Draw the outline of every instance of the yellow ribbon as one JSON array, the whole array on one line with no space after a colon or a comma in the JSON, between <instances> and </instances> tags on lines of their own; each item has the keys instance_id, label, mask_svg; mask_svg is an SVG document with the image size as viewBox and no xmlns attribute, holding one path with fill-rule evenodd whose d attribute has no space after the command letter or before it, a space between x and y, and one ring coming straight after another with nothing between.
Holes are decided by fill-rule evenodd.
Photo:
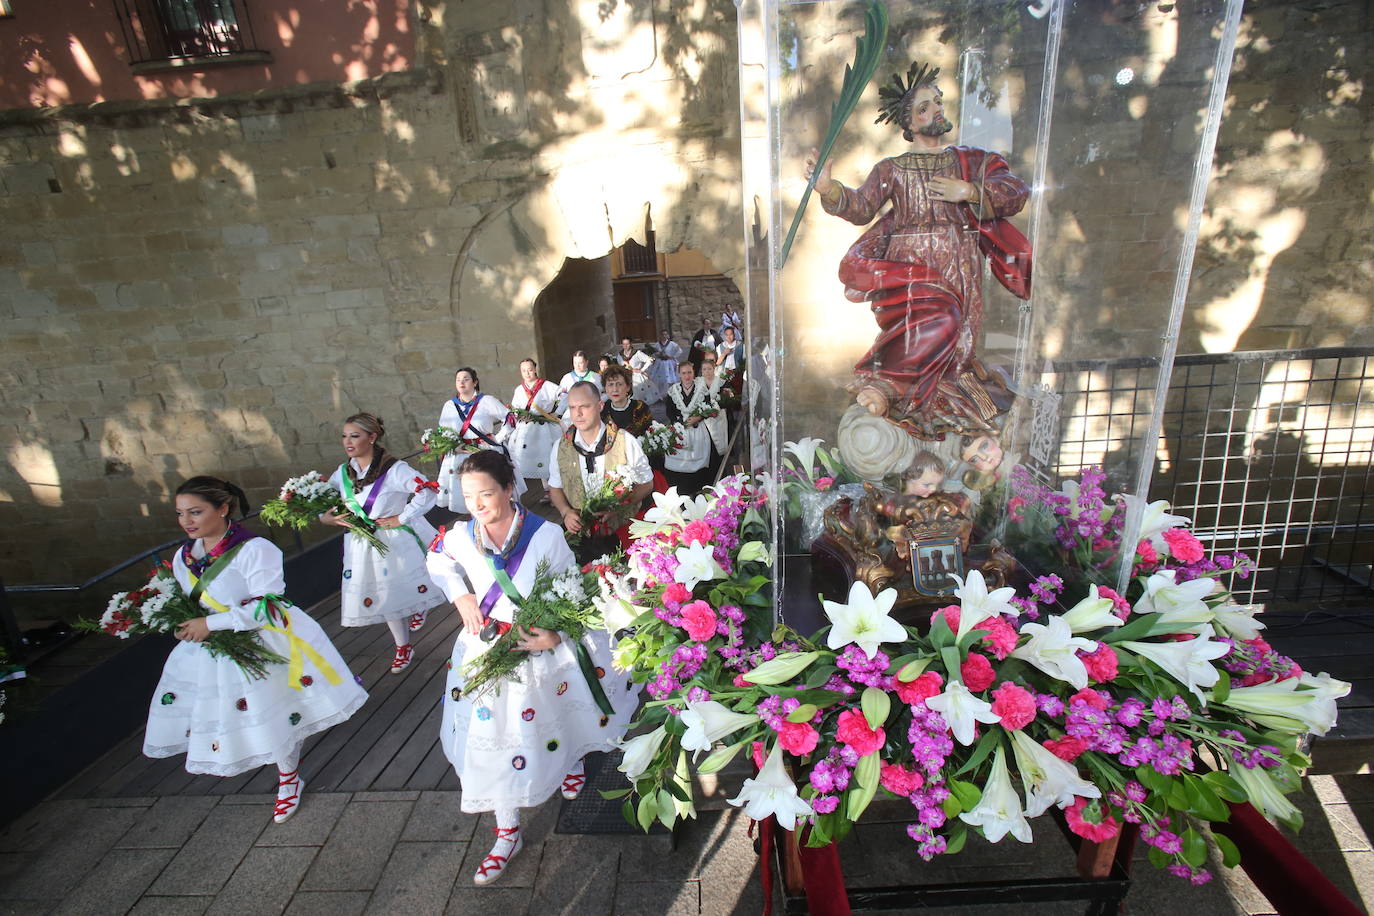
<instances>
[{"instance_id":1,"label":"yellow ribbon","mask_svg":"<svg viewBox=\"0 0 1374 916\"><path fill-rule=\"evenodd\" d=\"M281 615L286 625L285 629L265 622L261 629L287 636L291 649L288 661L288 684L293 689L302 690L300 679L304 671L304 663L307 658L331 684L339 684L342 679L332 667L313 646L293 632L290 627L290 619L283 609ZM217 613L227 613L230 609L204 591L199 599ZM264 620L271 620L271 607L267 596L260 598L255 615ZM190 573L192 585L197 581L197 577Z\"/></svg>"}]
</instances>

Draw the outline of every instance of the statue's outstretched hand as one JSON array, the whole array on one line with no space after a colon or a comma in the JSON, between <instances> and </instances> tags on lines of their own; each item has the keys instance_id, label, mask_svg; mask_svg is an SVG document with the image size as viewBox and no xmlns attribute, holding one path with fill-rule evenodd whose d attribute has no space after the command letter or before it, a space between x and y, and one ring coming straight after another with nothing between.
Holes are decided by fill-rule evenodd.
<instances>
[{"instance_id":1,"label":"statue's outstretched hand","mask_svg":"<svg viewBox=\"0 0 1374 916\"><path fill-rule=\"evenodd\" d=\"M816 191L824 196L829 193L834 182L831 176L831 164L827 161L820 169L814 185ZM811 149L806 162L805 176L809 181L816 170L816 163L819 158L819 150Z\"/></svg>"},{"instance_id":2,"label":"statue's outstretched hand","mask_svg":"<svg viewBox=\"0 0 1374 916\"><path fill-rule=\"evenodd\" d=\"M859 391L856 397L856 402L874 416L886 416L889 406L887 397L877 388L870 386L866 386Z\"/></svg>"}]
</instances>

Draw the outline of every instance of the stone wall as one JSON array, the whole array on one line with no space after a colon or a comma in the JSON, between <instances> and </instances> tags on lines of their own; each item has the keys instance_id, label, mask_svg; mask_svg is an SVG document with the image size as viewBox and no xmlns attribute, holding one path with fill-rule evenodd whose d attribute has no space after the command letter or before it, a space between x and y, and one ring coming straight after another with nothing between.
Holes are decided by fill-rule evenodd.
<instances>
[{"instance_id":1,"label":"stone wall","mask_svg":"<svg viewBox=\"0 0 1374 916\"><path fill-rule=\"evenodd\" d=\"M560 286L540 298L571 258L594 264L653 218L660 250L694 247L742 284L734 5L724 0L637 0L608 6L553 0L470 0L460 8L439 1L420 4L417 67L354 84L310 85L193 102L120 103L0 113L0 502L0 575L7 581L71 580L176 533L167 506L169 492L189 473L222 473L246 483L257 503L286 475L335 463L339 420L361 408L387 418L392 449L403 452L436 417L458 364L478 366L488 391L508 392L519 360L538 344L548 374L560 373L575 331L595 346L595 300L573 296L583 312L553 307ZM1361 0L1290 3L1262 0L1247 7L1181 349L1371 341L1370 95L1362 87L1358 62L1369 57L1370 7ZM737 290L685 279L663 290L674 333L684 339ZM1150 188L1131 189L1127 170L1062 213L1089 226L1124 188L1149 203ZM850 180L891 143L856 115L846 173ZM872 329L855 320L822 342L841 366L872 341ZM1152 307L1132 310L1131 334L1155 337L1164 316ZM1104 325L1093 302L1079 301L1073 328ZM833 286L833 254L826 248L825 282ZM841 250L857 231L841 225Z\"/></svg>"}]
</instances>

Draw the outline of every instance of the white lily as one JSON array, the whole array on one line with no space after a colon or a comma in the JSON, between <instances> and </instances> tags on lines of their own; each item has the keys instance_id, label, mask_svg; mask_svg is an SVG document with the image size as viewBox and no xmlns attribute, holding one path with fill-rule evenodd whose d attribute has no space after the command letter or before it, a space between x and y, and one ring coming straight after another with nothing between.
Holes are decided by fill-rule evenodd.
<instances>
[{"instance_id":1,"label":"white lily","mask_svg":"<svg viewBox=\"0 0 1374 916\"><path fill-rule=\"evenodd\" d=\"M1349 683L1333 679L1324 674L1316 676L1305 673L1300 677L1274 680L1247 687L1235 687L1220 705L1242 712L1259 724L1285 733L1325 735L1334 725L1337 718L1336 699L1346 696L1352 687Z\"/></svg>"},{"instance_id":2,"label":"white lily","mask_svg":"<svg viewBox=\"0 0 1374 916\"><path fill-rule=\"evenodd\" d=\"M1079 690L1088 685L1088 673L1082 661L1075 653L1080 650L1091 653L1098 648L1095 640L1074 636L1069 624L1062 616L1049 616L1044 624L1028 623L1021 627L1020 634L1029 637L1028 641L1012 651L1012 656L1026 661L1050 676L1067 682Z\"/></svg>"},{"instance_id":3,"label":"white lily","mask_svg":"<svg viewBox=\"0 0 1374 916\"><path fill-rule=\"evenodd\" d=\"M711 495L705 494L700 494L694 497L687 497L683 505L682 512L684 522L689 523L704 518L711 509L713 500Z\"/></svg>"},{"instance_id":4,"label":"white lily","mask_svg":"<svg viewBox=\"0 0 1374 916\"><path fill-rule=\"evenodd\" d=\"M675 581L684 585L690 591L701 581L711 581L718 578L724 578L726 574L714 558L712 545L695 543L677 548L675 556L679 564L674 573Z\"/></svg>"},{"instance_id":5,"label":"white lily","mask_svg":"<svg viewBox=\"0 0 1374 916\"><path fill-rule=\"evenodd\" d=\"M1210 625L1204 625L1199 628L1197 636L1190 640L1167 642L1124 641L1121 646L1153 662L1196 695L1200 701L1206 702L1201 689L1213 687L1219 679L1219 673L1212 661L1225 655L1232 650L1229 644L1213 641L1214 631Z\"/></svg>"},{"instance_id":6,"label":"white lily","mask_svg":"<svg viewBox=\"0 0 1374 916\"><path fill-rule=\"evenodd\" d=\"M1121 626L1123 622L1113 611L1114 606L1111 599L1100 597L1098 585L1094 584L1090 586L1088 595L1062 616L1074 633L1088 632L1105 628L1113 628Z\"/></svg>"},{"instance_id":7,"label":"white lily","mask_svg":"<svg viewBox=\"0 0 1374 916\"><path fill-rule=\"evenodd\" d=\"M1066 497L1068 501L1069 517L1074 520L1078 519L1082 510L1079 501L1081 494L1081 487L1079 481L1071 479L1065 479L1059 489L1060 494Z\"/></svg>"},{"instance_id":8,"label":"white lily","mask_svg":"<svg viewBox=\"0 0 1374 916\"><path fill-rule=\"evenodd\" d=\"M823 600L824 612L832 623L826 637L828 649L837 650L852 643L858 645L870 660L874 657L880 644L886 642L899 642L906 639L907 633L903 626L889 616L897 596L896 589L886 588L875 597L863 582L857 580L851 585L848 604Z\"/></svg>"},{"instance_id":9,"label":"white lily","mask_svg":"<svg viewBox=\"0 0 1374 916\"><path fill-rule=\"evenodd\" d=\"M998 614L1015 617L1021 612L1009 602L1015 595L1015 588L1004 587L988 592L983 574L976 569L969 572L965 580L954 577L959 584L954 593L960 601L960 620L957 637L961 638L981 622Z\"/></svg>"},{"instance_id":10,"label":"white lily","mask_svg":"<svg viewBox=\"0 0 1374 916\"><path fill-rule=\"evenodd\" d=\"M973 695L962 682L952 677L940 694L924 700L927 707L941 714L950 728L955 739L965 747L974 741L975 722L994 724L1001 721L1001 716L991 711L991 704Z\"/></svg>"},{"instance_id":11,"label":"white lily","mask_svg":"<svg viewBox=\"0 0 1374 916\"><path fill-rule=\"evenodd\" d=\"M754 713L735 713L717 701L710 700L703 702L688 702L679 719L687 727L681 742L683 749L699 752L709 751L716 742L727 735L757 723L760 718Z\"/></svg>"},{"instance_id":12,"label":"white lily","mask_svg":"<svg viewBox=\"0 0 1374 916\"><path fill-rule=\"evenodd\" d=\"M762 820L770 816L775 816L780 826L787 830L795 829L797 818L809 816L814 813L810 805L799 797L795 785L784 769L781 744L776 744L756 778L745 778L739 796L728 800L731 805L744 807L745 813L754 820Z\"/></svg>"},{"instance_id":13,"label":"white lily","mask_svg":"<svg viewBox=\"0 0 1374 916\"><path fill-rule=\"evenodd\" d=\"M1075 796L1090 798L1101 798L1101 791L1097 786L1083 779L1072 764L1057 757L1021 730L1011 731L1014 755L1026 792L1026 816L1037 817L1053 805L1062 808L1072 804Z\"/></svg>"},{"instance_id":14,"label":"white lily","mask_svg":"<svg viewBox=\"0 0 1374 916\"><path fill-rule=\"evenodd\" d=\"M1266 625L1255 618L1258 608L1226 604L1214 608L1213 626L1220 632L1238 640L1250 640L1258 637Z\"/></svg>"},{"instance_id":15,"label":"white lily","mask_svg":"<svg viewBox=\"0 0 1374 916\"><path fill-rule=\"evenodd\" d=\"M675 486L670 488L664 493L652 493L654 505L645 511L643 519L635 519L630 524L630 533L632 537L641 537L654 534L672 525L682 526L686 524L683 512L685 505L689 502L688 498L678 493Z\"/></svg>"},{"instance_id":16,"label":"white lily","mask_svg":"<svg viewBox=\"0 0 1374 916\"><path fill-rule=\"evenodd\" d=\"M1190 523L1190 518L1169 514L1170 504L1165 500L1147 502L1144 498L1133 495L1120 495L1124 501L1128 519L1136 512L1140 512L1140 528L1135 542L1148 540L1157 551L1167 552L1167 545L1162 536L1164 531Z\"/></svg>"},{"instance_id":17,"label":"white lily","mask_svg":"<svg viewBox=\"0 0 1374 916\"><path fill-rule=\"evenodd\" d=\"M1146 580L1145 592L1137 602L1134 609L1137 614L1158 613L1163 621L1178 624L1181 631L1196 632L1195 627L1212 621L1216 613L1201 599L1212 593L1217 583L1209 578L1200 578L1181 583L1176 582L1177 571L1172 569L1158 571Z\"/></svg>"},{"instance_id":18,"label":"white lily","mask_svg":"<svg viewBox=\"0 0 1374 916\"><path fill-rule=\"evenodd\" d=\"M1301 815L1296 806L1287 799L1267 771L1263 767L1247 768L1238 763L1228 768L1227 772L1242 786L1250 803L1266 816L1289 824L1300 823Z\"/></svg>"},{"instance_id":19,"label":"white lily","mask_svg":"<svg viewBox=\"0 0 1374 916\"><path fill-rule=\"evenodd\" d=\"M772 566L772 550L761 541L754 540L745 543L739 548L737 559L738 563L761 561L768 565Z\"/></svg>"},{"instance_id":20,"label":"white lily","mask_svg":"<svg viewBox=\"0 0 1374 916\"><path fill-rule=\"evenodd\" d=\"M999 745L996 750L990 774L979 803L970 811L959 814L960 819L973 826L978 827L989 842L996 843L1009 833L1022 843L1031 843L1032 831L1019 797L1012 785L1005 759L1005 750Z\"/></svg>"},{"instance_id":21,"label":"white lily","mask_svg":"<svg viewBox=\"0 0 1374 916\"><path fill-rule=\"evenodd\" d=\"M617 767L632 781L638 779L649 767L667 736L666 727L661 726L651 732L628 740L622 740L619 745L623 752L623 760Z\"/></svg>"},{"instance_id":22,"label":"white lily","mask_svg":"<svg viewBox=\"0 0 1374 916\"><path fill-rule=\"evenodd\" d=\"M815 478L812 472L815 460L815 456L818 448L823 445L825 440L814 437L806 437L796 442L788 441L784 442L784 452L789 452L796 456L798 465L797 470L805 473L809 481L814 482Z\"/></svg>"}]
</instances>

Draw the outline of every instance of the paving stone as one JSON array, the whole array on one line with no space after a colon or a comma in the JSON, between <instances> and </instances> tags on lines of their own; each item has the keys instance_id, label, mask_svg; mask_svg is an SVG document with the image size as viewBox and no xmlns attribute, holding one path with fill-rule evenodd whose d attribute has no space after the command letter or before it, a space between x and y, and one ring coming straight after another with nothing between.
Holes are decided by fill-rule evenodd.
<instances>
[{"instance_id":1,"label":"paving stone","mask_svg":"<svg viewBox=\"0 0 1374 916\"><path fill-rule=\"evenodd\" d=\"M383 802L406 801L415 801L419 799L420 791L375 791L353 793L353 800L360 802Z\"/></svg>"},{"instance_id":2,"label":"paving stone","mask_svg":"<svg viewBox=\"0 0 1374 916\"><path fill-rule=\"evenodd\" d=\"M435 913L442 911L450 897L467 849L467 843L403 842L396 844L374 891L369 913L385 914L394 912Z\"/></svg>"},{"instance_id":3,"label":"paving stone","mask_svg":"<svg viewBox=\"0 0 1374 916\"><path fill-rule=\"evenodd\" d=\"M541 824L537 817L528 817L522 827L524 835L524 848L510 862L499 880L503 888L533 888L537 876L544 845L542 840L550 834L549 828L552 818L545 818ZM473 838L468 845L467 854L460 867L457 882L458 887L470 885L472 877L494 844L494 817L488 813L481 816Z\"/></svg>"},{"instance_id":4,"label":"paving stone","mask_svg":"<svg viewBox=\"0 0 1374 916\"><path fill-rule=\"evenodd\" d=\"M700 887L696 881L628 881L622 864L621 882L618 886L612 911L617 916L697 916L700 912Z\"/></svg>"},{"instance_id":5,"label":"paving stone","mask_svg":"<svg viewBox=\"0 0 1374 916\"><path fill-rule=\"evenodd\" d=\"M112 808L127 807L150 807L160 800L156 797L127 797L123 798L98 798L88 799L89 807L108 807Z\"/></svg>"},{"instance_id":6,"label":"paving stone","mask_svg":"<svg viewBox=\"0 0 1374 916\"><path fill-rule=\"evenodd\" d=\"M0 889L0 899L50 900L53 896L53 888L74 888L141 816L141 810L134 808L91 808L83 806L82 811L64 811L63 824L64 833L43 843L33 851L39 854ZM37 836L37 828L29 834Z\"/></svg>"},{"instance_id":7,"label":"paving stone","mask_svg":"<svg viewBox=\"0 0 1374 916\"><path fill-rule=\"evenodd\" d=\"M319 853L301 885L301 890L370 890L375 886L387 859L382 853L394 846L414 805L409 801L360 802L355 799L347 806L326 843Z\"/></svg>"},{"instance_id":8,"label":"paving stone","mask_svg":"<svg viewBox=\"0 0 1374 916\"><path fill-rule=\"evenodd\" d=\"M449 901L445 916L472 916L479 913L495 913L504 916L525 916L534 912L544 916L543 912L531 910L533 887L513 887L504 885L507 876L502 876L502 886L492 887L477 887L471 884L471 876L465 873L459 876L457 885Z\"/></svg>"},{"instance_id":9,"label":"paving stone","mask_svg":"<svg viewBox=\"0 0 1374 916\"><path fill-rule=\"evenodd\" d=\"M275 794L233 794L229 795L218 796L221 805L240 806L259 806L271 811L276 799Z\"/></svg>"},{"instance_id":10,"label":"paving stone","mask_svg":"<svg viewBox=\"0 0 1374 916\"><path fill-rule=\"evenodd\" d=\"M170 896L216 894L224 886L270 820L267 810L254 807L220 805L211 811L191 838L187 841L150 890L150 894Z\"/></svg>"},{"instance_id":11,"label":"paving stone","mask_svg":"<svg viewBox=\"0 0 1374 916\"><path fill-rule=\"evenodd\" d=\"M603 838L592 836L565 836L553 835L544 841L540 867L535 881L531 909L537 913L567 912L580 914L610 913L615 900L616 878L619 866L619 854L612 844L597 841Z\"/></svg>"},{"instance_id":12,"label":"paving stone","mask_svg":"<svg viewBox=\"0 0 1374 916\"><path fill-rule=\"evenodd\" d=\"M0 901L0 916L45 916L51 911L56 902L49 900L45 901L39 900Z\"/></svg>"},{"instance_id":13,"label":"paving stone","mask_svg":"<svg viewBox=\"0 0 1374 916\"><path fill-rule=\"evenodd\" d=\"M371 897L370 891L314 891L312 892L297 892L285 912L285 916L361 916Z\"/></svg>"},{"instance_id":14,"label":"paving stone","mask_svg":"<svg viewBox=\"0 0 1374 916\"><path fill-rule=\"evenodd\" d=\"M39 852L53 841L69 835L77 821L94 807L86 799L63 799L46 801L22 815L0 834L0 852Z\"/></svg>"},{"instance_id":15,"label":"paving stone","mask_svg":"<svg viewBox=\"0 0 1374 916\"><path fill-rule=\"evenodd\" d=\"M705 916L739 913L757 913L762 911L763 898L757 867L758 857L754 850L753 839L747 834L749 820L739 809L716 814L717 822L712 829L711 852L703 861L700 868L701 913ZM703 823L708 815L702 814Z\"/></svg>"},{"instance_id":16,"label":"paving stone","mask_svg":"<svg viewBox=\"0 0 1374 916\"><path fill-rule=\"evenodd\" d=\"M401 841L462 842L471 840L479 820L479 815L465 813L460 810L460 792L426 791L421 794L406 825L401 837Z\"/></svg>"},{"instance_id":17,"label":"paving stone","mask_svg":"<svg viewBox=\"0 0 1374 916\"><path fill-rule=\"evenodd\" d=\"M53 912L65 916L80 916L87 913L93 916L126 911L134 905L176 854L175 848L133 849L116 848L106 854L84 880L62 899Z\"/></svg>"},{"instance_id":18,"label":"paving stone","mask_svg":"<svg viewBox=\"0 0 1374 916\"><path fill-rule=\"evenodd\" d=\"M219 800L215 797L181 796L171 796L159 800L144 812L141 818L117 843L117 847L129 848L136 847L151 848L158 847L179 848L194 834L211 810L217 806Z\"/></svg>"},{"instance_id":19,"label":"paving stone","mask_svg":"<svg viewBox=\"0 0 1374 916\"><path fill-rule=\"evenodd\" d=\"M213 902L214 898L210 896L144 896L129 912L128 916L202 916Z\"/></svg>"},{"instance_id":20,"label":"paving stone","mask_svg":"<svg viewBox=\"0 0 1374 916\"><path fill-rule=\"evenodd\" d=\"M258 847L250 850L209 909L210 916L278 916L286 909L300 881L316 855L317 848L304 846L300 847L266 848Z\"/></svg>"},{"instance_id":21,"label":"paving stone","mask_svg":"<svg viewBox=\"0 0 1374 916\"><path fill-rule=\"evenodd\" d=\"M306 794L296 813L284 824L269 823L257 839L256 845L260 847L277 846L323 846L340 818L350 799L349 793Z\"/></svg>"}]
</instances>

